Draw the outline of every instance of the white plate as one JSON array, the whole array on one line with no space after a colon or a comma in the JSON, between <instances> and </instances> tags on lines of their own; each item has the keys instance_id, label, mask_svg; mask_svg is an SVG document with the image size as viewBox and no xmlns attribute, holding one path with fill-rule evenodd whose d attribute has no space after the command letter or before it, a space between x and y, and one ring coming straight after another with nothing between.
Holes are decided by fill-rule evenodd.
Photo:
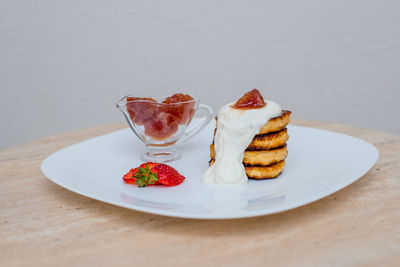
<instances>
[{"instance_id":1,"label":"white plate","mask_svg":"<svg viewBox=\"0 0 400 267\"><path fill-rule=\"evenodd\" d=\"M201 184L200 178L208 167L209 155L209 145L212 139L214 123L210 123L204 130L180 148L182 152L182 159L170 164L186 177L185 183L175 187L152 186L140 189L133 185L124 184L121 176L141 163L139 156L144 146L128 128L85 141L63 149L47 157L42 164L42 171L50 180L63 187L79 194L108 203L135 210L162 215L186 218L213 219L243 218L271 214L295 208L312 202L327 196L349 185L364 175L375 163L378 157L378 151L373 145L353 137L328 131L296 126L288 126L289 139L288 146L289 154L287 158L285 171L276 179L259 181L250 180L246 186L213 186Z\"/></svg>"}]
</instances>

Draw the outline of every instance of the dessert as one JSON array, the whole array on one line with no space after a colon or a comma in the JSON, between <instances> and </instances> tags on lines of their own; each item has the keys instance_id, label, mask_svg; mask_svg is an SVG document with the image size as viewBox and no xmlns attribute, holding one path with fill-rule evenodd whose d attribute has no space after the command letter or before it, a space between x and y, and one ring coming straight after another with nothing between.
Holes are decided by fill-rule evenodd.
<instances>
[{"instance_id":1,"label":"dessert","mask_svg":"<svg viewBox=\"0 0 400 267\"><path fill-rule=\"evenodd\" d=\"M202 181L211 184L243 184L247 182L248 178L255 179L268 179L277 177L283 170L285 166L285 160L288 153L286 142L289 138L286 126L290 121L291 112L286 110L282 110L278 104L269 100L265 101L258 90L254 89L246 94L236 102L227 104L221 108L216 119L217 123L213 142L210 146L210 167L204 175Z\"/></svg>"},{"instance_id":2,"label":"dessert","mask_svg":"<svg viewBox=\"0 0 400 267\"><path fill-rule=\"evenodd\" d=\"M194 114L194 104L193 99L190 95L184 94L175 94L170 97L168 97L163 101L162 110L173 115L178 118L180 124L185 124L189 123L192 118ZM181 103L178 105L167 105L170 104L175 104L177 103Z\"/></svg>"},{"instance_id":3,"label":"dessert","mask_svg":"<svg viewBox=\"0 0 400 267\"><path fill-rule=\"evenodd\" d=\"M175 94L166 98L161 103L152 98L128 97L126 99L126 107L130 120L138 126L143 126L145 135L156 140L163 140L172 136L177 133L180 125L187 125L191 120L195 112L195 100L190 95L184 94Z\"/></svg>"},{"instance_id":4,"label":"dessert","mask_svg":"<svg viewBox=\"0 0 400 267\"><path fill-rule=\"evenodd\" d=\"M151 98L128 97L127 97L127 110L132 121L138 125L144 125L145 121L146 121L153 116L157 109L157 101Z\"/></svg>"},{"instance_id":5,"label":"dessert","mask_svg":"<svg viewBox=\"0 0 400 267\"><path fill-rule=\"evenodd\" d=\"M132 169L126 174L123 177L124 182L130 184L136 184L139 188L154 185L158 185L173 186L181 184L185 179L179 172L172 167L168 165L159 163L148 162L140 165L139 167Z\"/></svg>"},{"instance_id":6,"label":"dessert","mask_svg":"<svg viewBox=\"0 0 400 267\"><path fill-rule=\"evenodd\" d=\"M245 150L243 160L243 164L244 164L248 166L267 166L285 160L286 157L288 153L287 149L287 145L285 143L285 145L277 148L265 150L263 151L253 151ZM212 144L210 147L210 154L211 160L210 165L214 164L215 158L215 152L214 147Z\"/></svg>"}]
</instances>

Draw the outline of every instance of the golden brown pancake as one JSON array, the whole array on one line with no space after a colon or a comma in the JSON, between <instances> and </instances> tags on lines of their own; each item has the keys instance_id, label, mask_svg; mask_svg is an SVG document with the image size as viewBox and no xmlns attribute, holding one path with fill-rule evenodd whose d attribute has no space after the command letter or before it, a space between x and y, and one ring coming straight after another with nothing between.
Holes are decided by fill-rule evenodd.
<instances>
[{"instance_id":1,"label":"golden brown pancake","mask_svg":"<svg viewBox=\"0 0 400 267\"><path fill-rule=\"evenodd\" d=\"M245 168L246 174L250 179L268 179L275 178L285 169L285 162L288 152L286 142L289 138L286 127L290 120L291 111L283 110L281 115L271 119L261 128L259 133L255 136L250 144L247 148L244 153L243 163ZM215 160L215 153L214 146L213 143L210 147L210 155L211 159L209 165L211 166Z\"/></svg>"},{"instance_id":2,"label":"golden brown pancake","mask_svg":"<svg viewBox=\"0 0 400 267\"><path fill-rule=\"evenodd\" d=\"M284 160L277 163L267 166L245 166L246 175L251 179L258 179L256 180L264 179L268 179L275 178L284 170L285 166L285 160Z\"/></svg>"},{"instance_id":3,"label":"golden brown pancake","mask_svg":"<svg viewBox=\"0 0 400 267\"><path fill-rule=\"evenodd\" d=\"M253 166L245 165L245 171L248 178L253 179L261 180L262 179L270 179L275 178L284 170L285 164L285 160L283 160L279 162L268 166ZM209 165L211 166L214 162L212 158Z\"/></svg>"},{"instance_id":4,"label":"golden brown pancake","mask_svg":"<svg viewBox=\"0 0 400 267\"><path fill-rule=\"evenodd\" d=\"M283 146L289 138L289 136L287 133L287 128L285 128L280 131L261 135L256 135L246 150L266 150L275 148Z\"/></svg>"},{"instance_id":5,"label":"golden brown pancake","mask_svg":"<svg viewBox=\"0 0 400 267\"><path fill-rule=\"evenodd\" d=\"M243 163L247 165L251 165L266 166L279 162L285 159L288 153L287 147L285 143L284 145L278 148L268 150L260 151L247 151L247 149L244 153ZM211 159L215 159L215 155L214 144L210 145L210 155Z\"/></svg>"},{"instance_id":6,"label":"golden brown pancake","mask_svg":"<svg viewBox=\"0 0 400 267\"><path fill-rule=\"evenodd\" d=\"M275 148L283 146L289 138L289 136L287 133L287 128L285 128L280 131L261 135L256 135L246 150L266 150Z\"/></svg>"},{"instance_id":7,"label":"golden brown pancake","mask_svg":"<svg viewBox=\"0 0 400 267\"><path fill-rule=\"evenodd\" d=\"M266 134L268 133L280 131L281 129L285 128L290 121L290 119L291 111L285 110L283 110L281 116L270 119L260 130L261 131L257 134Z\"/></svg>"},{"instance_id":8,"label":"golden brown pancake","mask_svg":"<svg viewBox=\"0 0 400 267\"><path fill-rule=\"evenodd\" d=\"M287 125L290 121L290 116L292 112L287 110L282 110L282 114L280 116L273 118L270 119L267 123L263 125L258 134L260 135L279 131L286 127ZM215 117L216 122L218 121L218 117ZM215 136L215 132L214 130L214 134Z\"/></svg>"}]
</instances>

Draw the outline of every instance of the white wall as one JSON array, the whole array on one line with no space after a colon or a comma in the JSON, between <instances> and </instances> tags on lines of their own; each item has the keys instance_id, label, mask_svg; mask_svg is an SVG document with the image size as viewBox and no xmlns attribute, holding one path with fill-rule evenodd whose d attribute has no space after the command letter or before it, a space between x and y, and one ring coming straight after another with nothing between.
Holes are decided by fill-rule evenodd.
<instances>
[{"instance_id":1,"label":"white wall","mask_svg":"<svg viewBox=\"0 0 400 267\"><path fill-rule=\"evenodd\" d=\"M0 149L43 136L78 128L121 121L122 117L114 107L115 102L126 93L164 94L172 91L196 93L216 110L223 104L240 96L246 89L259 88L266 98L273 99L294 112L296 118L338 122L400 134L400 124L398 120L400 96L400 1L351 1L347 0L325 1L170 1L24 1L0 0L0 112L1 138Z\"/></svg>"}]
</instances>

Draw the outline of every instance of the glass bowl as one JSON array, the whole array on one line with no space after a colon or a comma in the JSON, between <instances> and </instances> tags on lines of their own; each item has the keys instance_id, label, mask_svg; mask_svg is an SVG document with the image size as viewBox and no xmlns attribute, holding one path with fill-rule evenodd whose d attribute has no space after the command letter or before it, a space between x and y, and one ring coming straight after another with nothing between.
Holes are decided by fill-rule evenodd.
<instances>
[{"instance_id":1,"label":"glass bowl","mask_svg":"<svg viewBox=\"0 0 400 267\"><path fill-rule=\"evenodd\" d=\"M119 100L116 106L123 114L130 127L137 137L144 143L146 150L141 156L141 160L164 163L172 161L180 158L180 151L174 146L178 143L183 143L196 134L208 124L213 117L213 112L210 107L199 103L199 97L190 94L191 100L172 103L161 103L167 98L166 96L154 97L150 96L144 97L139 97L132 95L128 95ZM192 119L196 115L196 122L192 125Z\"/></svg>"}]
</instances>

